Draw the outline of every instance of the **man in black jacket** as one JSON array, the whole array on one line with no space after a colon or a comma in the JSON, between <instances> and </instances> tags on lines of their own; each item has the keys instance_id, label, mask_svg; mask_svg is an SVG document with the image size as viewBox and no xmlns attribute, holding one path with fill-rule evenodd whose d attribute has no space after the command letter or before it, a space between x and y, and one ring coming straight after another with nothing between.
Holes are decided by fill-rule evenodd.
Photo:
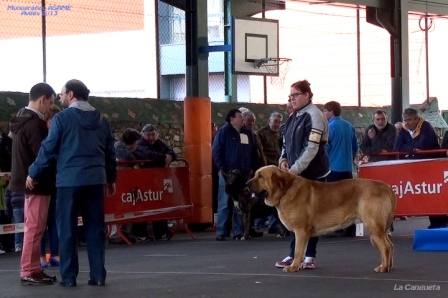
<instances>
[{"instance_id":1,"label":"man in black jacket","mask_svg":"<svg viewBox=\"0 0 448 298\"><path fill-rule=\"evenodd\" d=\"M146 124L141 130L142 138L137 143L137 149L135 150L135 154L144 159L152 160L153 161L144 163L143 167L147 168L162 167L168 167L172 162L177 160L177 155L168 145L158 138L158 132L156 126L152 124ZM169 229L167 221L161 220L163 221L156 221L152 222L154 233L154 238L158 240L162 239L165 234L166 238L171 238L172 233Z\"/></svg>"},{"instance_id":2,"label":"man in black jacket","mask_svg":"<svg viewBox=\"0 0 448 298\"><path fill-rule=\"evenodd\" d=\"M10 124L10 129L13 134L12 153L12 162L11 177L9 188L12 192L25 193L24 218L25 216L24 231L24 237L21 261L21 269L20 276L22 285L46 285L53 284L57 277L45 275L40 266L40 248L42 235L45 230L50 197L55 187L55 173L48 173L38 180L33 190L26 189L26 181L28 174L28 169L36 158L42 141L46 138L48 131L44 115L52 109L56 94L52 87L45 83L39 83L34 86L30 90L28 106L20 110Z\"/></svg>"},{"instance_id":3,"label":"man in black jacket","mask_svg":"<svg viewBox=\"0 0 448 298\"><path fill-rule=\"evenodd\" d=\"M380 153L385 152L389 152L393 150L397 135L395 126L388 122L387 113L383 110L379 109L374 113L373 117L373 124L366 128L366 134L364 137L360 146L361 153L371 156L369 160L373 162L376 161L391 159L395 159L394 155L393 157L384 156L379 156Z\"/></svg>"}]
</instances>

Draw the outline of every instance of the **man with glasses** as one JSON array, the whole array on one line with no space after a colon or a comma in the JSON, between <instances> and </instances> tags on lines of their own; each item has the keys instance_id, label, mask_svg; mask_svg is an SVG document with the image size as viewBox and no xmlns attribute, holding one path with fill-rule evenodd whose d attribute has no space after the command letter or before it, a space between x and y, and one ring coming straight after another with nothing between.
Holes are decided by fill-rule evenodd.
<instances>
[{"instance_id":1,"label":"man with glasses","mask_svg":"<svg viewBox=\"0 0 448 298\"><path fill-rule=\"evenodd\" d=\"M77 234L78 216L81 211L85 234L87 251L90 269L88 285L97 286L104 286L106 278L105 259L105 228L104 205L105 195L114 195L116 187L115 183L117 174L114 141L109 122L103 117L101 113L88 103L90 91L83 82L76 80L70 80L63 86L60 99L62 105L68 107L53 117L48 136L42 144L36 159L29 169L29 175L26 181L27 188L32 189L37 186L36 182L43 178L47 170L55 160L57 164L57 174L56 178L57 196L56 205L58 234L60 238L60 266L61 280L60 285L66 287L75 287L79 270Z\"/></svg>"},{"instance_id":2,"label":"man with glasses","mask_svg":"<svg viewBox=\"0 0 448 298\"><path fill-rule=\"evenodd\" d=\"M284 170L311 180L320 181L326 181L326 177L330 173L329 164L329 159L325 149L328 139L328 122L321 110L316 107L312 102L313 94L310 87L310 83L306 80L302 80L291 85L289 98L294 111L289 117L286 123L284 134L284 142L279 162L279 167ZM301 264L301 268L306 269L314 269L318 237L310 237L305 254L305 258ZM291 232L290 252L288 256L274 265L279 268L284 268L290 266L294 260L295 250L295 234Z\"/></svg>"},{"instance_id":3,"label":"man with glasses","mask_svg":"<svg viewBox=\"0 0 448 298\"><path fill-rule=\"evenodd\" d=\"M280 136L279 135L280 126L283 119L282 114L274 110L271 114L267 125L256 132L261 144L266 165L278 165L278 161L280 157L281 151L279 140ZM268 219L269 223L268 228L268 234L277 234L279 237L285 235L284 230L285 230L283 226L278 218L277 211L273 214L269 215Z\"/></svg>"}]
</instances>

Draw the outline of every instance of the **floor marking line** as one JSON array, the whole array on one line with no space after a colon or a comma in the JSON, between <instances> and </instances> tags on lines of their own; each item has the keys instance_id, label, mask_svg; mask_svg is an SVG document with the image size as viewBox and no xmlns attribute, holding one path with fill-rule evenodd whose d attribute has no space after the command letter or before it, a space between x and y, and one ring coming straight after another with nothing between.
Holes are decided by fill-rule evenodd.
<instances>
[{"instance_id":1,"label":"floor marking line","mask_svg":"<svg viewBox=\"0 0 448 298\"><path fill-rule=\"evenodd\" d=\"M155 274L190 275L218 275L230 276L228 275L237 276L249 276L260 277L267 276L265 277L302 278L337 279L346 280L379 281L407 282L416 282L437 283L441 283L448 284L448 280L436 280L414 279L385 278L354 277L332 276L305 275L293 274L289 273L280 274L258 273L228 273L220 272L222 273L214 272L191 272L187 271L183 272L171 271L164 272L158 271L146 271L148 272L141 271L131 272L108 270L108 273L123 274Z\"/></svg>"}]
</instances>

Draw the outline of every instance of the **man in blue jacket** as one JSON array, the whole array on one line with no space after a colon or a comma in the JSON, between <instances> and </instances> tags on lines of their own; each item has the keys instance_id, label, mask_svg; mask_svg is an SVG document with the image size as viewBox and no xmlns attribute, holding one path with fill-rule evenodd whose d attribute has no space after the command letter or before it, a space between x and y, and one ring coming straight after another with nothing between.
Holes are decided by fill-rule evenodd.
<instances>
[{"instance_id":1,"label":"man in blue jacket","mask_svg":"<svg viewBox=\"0 0 448 298\"><path fill-rule=\"evenodd\" d=\"M422 150L440 149L437 135L434 129L430 123L421 117L419 115L417 110L413 108L406 108L403 113L403 121L404 125L402 130L398 133L394 148L394 151L405 152L410 153L406 158L413 159L418 159L440 157L427 154L424 155L415 153Z\"/></svg>"},{"instance_id":2,"label":"man in blue jacket","mask_svg":"<svg viewBox=\"0 0 448 298\"><path fill-rule=\"evenodd\" d=\"M413 108L406 108L403 113L403 127L399 133L394 147L394 151L410 153L405 157L408 159L420 159L437 158L437 155L425 154L415 154L419 151L438 149L440 149L437 135L431 124L419 115L417 110ZM446 215L438 216L433 215L429 217L430 224L427 229L444 228L448 226L448 219Z\"/></svg>"},{"instance_id":3,"label":"man in blue jacket","mask_svg":"<svg viewBox=\"0 0 448 298\"><path fill-rule=\"evenodd\" d=\"M324 106L323 112L328 121L329 129L329 139L326 148L330 163L330 168L331 172L327 177L327 182L334 182L353 178L353 171L354 159L356 156L358 149L358 145L355 130L352 124L341 117L341 105L335 101L329 101ZM354 224L345 229L345 236L352 237L356 236L356 225Z\"/></svg>"},{"instance_id":4,"label":"man in blue jacket","mask_svg":"<svg viewBox=\"0 0 448 298\"><path fill-rule=\"evenodd\" d=\"M237 169L241 171L246 178L251 177L257 168L258 162L257 147L255 143L253 133L249 130L243 127L243 120L241 112L236 109L230 109L226 116L226 124L219 129L214 139L212 150L213 160L219 170L225 167L232 169ZM243 234L243 228L242 217L233 206L228 204L228 196L225 191L225 181L220 171L219 176L218 203L218 217L216 227L217 241L224 241L227 233L226 229L229 218L229 213L233 208L233 239L240 239Z\"/></svg>"},{"instance_id":5,"label":"man in blue jacket","mask_svg":"<svg viewBox=\"0 0 448 298\"><path fill-rule=\"evenodd\" d=\"M61 286L70 287L76 286L76 280L79 270L77 250L77 218L80 210L82 215L85 233L90 270L90 278L87 284L101 286L105 284L106 274L105 265L105 234L104 205L105 187L107 195L113 195L115 191L115 182L117 173L114 141L108 121L93 107L87 101L90 93L85 84L78 80L70 80L63 87L59 95L61 104L69 107L53 117L48 136L42 144L35 162L30 166L26 186L30 189L34 188L36 182L55 159L57 163L57 175L56 179L57 195L57 225L60 241L60 260Z\"/></svg>"},{"instance_id":6,"label":"man in blue jacket","mask_svg":"<svg viewBox=\"0 0 448 298\"><path fill-rule=\"evenodd\" d=\"M353 179L353 171L354 159L356 156L358 150L358 146L355 129L352 124L341 117L341 107L339 103L335 101L329 101L324 106L323 112L328 121L329 129L329 138L326 149L330 162L330 168L331 172L327 177L327 182L339 181L345 179Z\"/></svg>"}]
</instances>

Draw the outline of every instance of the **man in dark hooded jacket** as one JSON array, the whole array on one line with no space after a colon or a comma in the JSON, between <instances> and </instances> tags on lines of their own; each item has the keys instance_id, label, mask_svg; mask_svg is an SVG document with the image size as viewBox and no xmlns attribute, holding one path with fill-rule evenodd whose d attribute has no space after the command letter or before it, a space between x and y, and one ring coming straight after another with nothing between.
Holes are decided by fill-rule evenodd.
<instances>
[{"instance_id":1,"label":"man in dark hooded jacket","mask_svg":"<svg viewBox=\"0 0 448 298\"><path fill-rule=\"evenodd\" d=\"M52 87L45 83L39 83L32 87L29 94L29 101L28 106L18 112L16 117L10 122L10 130L13 134L11 179L8 187L11 192L25 194L24 215L25 219L24 226L24 233L23 246L21 258L21 271L20 273L22 285L37 285L52 284L56 277L51 277L44 274L40 266L40 248L42 235L45 230L50 199L51 194L54 188L54 173L47 172L36 180L34 188L26 188L26 180L28 173L28 168L35 160L42 142L46 138L48 131L44 115L52 108L56 94Z\"/></svg>"}]
</instances>

